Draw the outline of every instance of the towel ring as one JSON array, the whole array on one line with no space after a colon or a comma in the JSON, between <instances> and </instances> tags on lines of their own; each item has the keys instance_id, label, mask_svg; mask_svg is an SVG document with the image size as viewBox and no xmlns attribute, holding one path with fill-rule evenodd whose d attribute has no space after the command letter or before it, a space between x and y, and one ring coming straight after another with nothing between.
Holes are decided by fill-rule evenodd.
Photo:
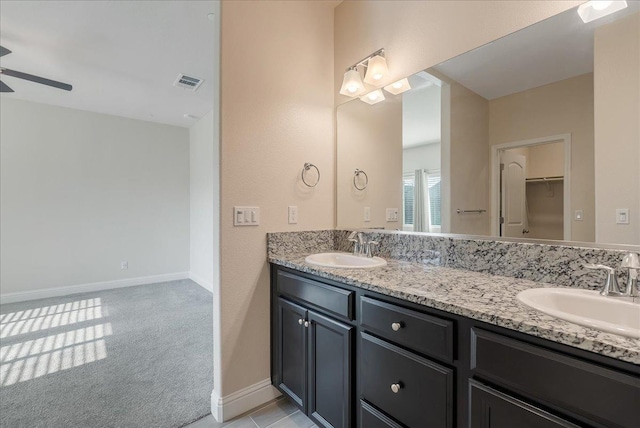
<instances>
[{"instance_id":1,"label":"towel ring","mask_svg":"<svg viewBox=\"0 0 640 428\"><path fill-rule=\"evenodd\" d=\"M366 189L368 185L368 177L366 173L362 170L358 169L357 168L354 172L353 182L354 186L357 190L361 191ZM357 178L362 173L365 177L365 183L363 187L358 187L357 182Z\"/></svg>"},{"instance_id":2,"label":"towel ring","mask_svg":"<svg viewBox=\"0 0 640 428\"><path fill-rule=\"evenodd\" d=\"M318 168L314 164L306 162L301 173L301 178L304 184L309 187L315 187L318 183L320 179L320 172ZM317 172L317 179L315 183L314 184L310 184L306 181L305 176L305 172L311 169L311 168L315 168Z\"/></svg>"}]
</instances>

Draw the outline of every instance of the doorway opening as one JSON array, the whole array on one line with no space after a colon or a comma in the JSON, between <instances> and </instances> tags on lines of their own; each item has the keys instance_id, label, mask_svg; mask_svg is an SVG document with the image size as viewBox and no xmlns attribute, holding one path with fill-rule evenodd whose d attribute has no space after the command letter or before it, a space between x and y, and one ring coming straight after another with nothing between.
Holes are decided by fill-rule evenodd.
<instances>
[{"instance_id":1,"label":"doorway opening","mask_svg":"<svg viewBox=\"0 0 640 428\"><path fill-rule=\"evenodd\" d=\"M491 166L492 170L491 185L492 212L491 225L493 236L539 239L564 240L571 240L571 195L570 191L571 179L571 134L561 134L552 136L495 145L491 149Z\"/></svg>"}]
</instances>

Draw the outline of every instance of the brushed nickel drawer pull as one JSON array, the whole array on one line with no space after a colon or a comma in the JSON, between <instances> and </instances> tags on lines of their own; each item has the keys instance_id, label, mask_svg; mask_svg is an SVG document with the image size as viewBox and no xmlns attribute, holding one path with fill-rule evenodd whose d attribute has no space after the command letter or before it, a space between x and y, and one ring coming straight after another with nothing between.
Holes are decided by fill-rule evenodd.
<instances>
[{"instance_id":1,"label":"brushed nickel drawer pull","mask_svg":"<svg viewBox=\"0 0 640 428\"><path fill-rule=\"evenodd\" d=\"M310 324L309 321L304 321L304 327L307 327L308 328Z\"/></svg>"},{"instance_id":2,"label":"brushed nickel drawer pull","mask_svg":"<svg viewBox=\"0 0 640 428\"><path fill-rule=\"evenodd\" d=\"M399 382L391 385L391 389L393 393L398 393L402 387L402 384Z\"/></svg>"},{"instance_id":3,"label":"brushed nickel drawer pull","mask_svg":"<svg viewBox=\"0 0 640 428\"><path fill-rule=\"evenodd\" d=\"M303 325L304 321L303 319L299 319L298 322L300 325Z\"/></svg>"},{"instance_id":4,"label":"brushed nickel drawer pull","mask_svg":"<svg viewBox=\"0 0 640 428\"><path fill-rule=\"evenodd\" d=\"M399 322L395 322L391 324L391 327L393 331L397 331L401 329L403 326L403 324Z\"/></svg>"}]
</instances>

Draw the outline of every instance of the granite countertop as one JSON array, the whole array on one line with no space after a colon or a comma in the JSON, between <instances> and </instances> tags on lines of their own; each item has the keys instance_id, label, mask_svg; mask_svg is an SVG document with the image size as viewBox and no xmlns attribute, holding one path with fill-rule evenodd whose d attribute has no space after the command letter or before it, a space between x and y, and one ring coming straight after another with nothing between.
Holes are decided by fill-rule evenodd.
<instances>
[{"instance_id":1,"label":"granite countertop","mask_svg":"<svg viewBox=\"0 0 640 428\"><path fill-rule=\"evenodd\" d=\"M306 253L270 255L269 262L379 293L528 334L632 363L640 365L640 339L633 339L581 326L544 314L521 303L516 296L520 291L531 288L558 287L552 284L431 265L388 259L386 266L368 270L328 268L311 265L305 262Z\"/></svg>"}]
</instances>

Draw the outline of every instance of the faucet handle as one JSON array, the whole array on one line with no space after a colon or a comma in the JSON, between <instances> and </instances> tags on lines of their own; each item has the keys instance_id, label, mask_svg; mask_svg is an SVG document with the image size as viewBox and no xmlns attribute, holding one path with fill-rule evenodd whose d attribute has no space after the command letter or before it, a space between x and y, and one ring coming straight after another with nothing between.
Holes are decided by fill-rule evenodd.
<instances>
[{"instance_id":1,"label":"faucet handle","mask_svg":"<svg viewBox=\"0 0 640 428\"><path fill-rule=\"evenodd\" d=\"M640 291L638 288L638 272L640 269L640 261L637 253L628 252L622 259L621 268L626 269L628 274L626 286L624 291L624 295L633 297L637 297Z\"/></svg>"},{"instance_id":2,"label":"faucet handle","mask_svg":"<svg viewBox=\"0 0 640 428\"><path fill-rule=\"evenodd\" d=\"M368 241L366 245L366 256L369 257L373 257L372 250L372 246L380 245L378 241L375 241L371 240L373 241Z\"/></svg>"},{"instance_id":3,"label":"faucet handle","mask_svg":"<svg viewBox=\"0 0 640 428\"><path fill-rule=\"evenodd\" d=\"M603 270L607 270L607 277L605 283L600 292L600 295L604 296L615 295L622 295L620 288L618 284L616 273L615 269L605 265L599 264L584 264L584 267L588 269Z\"/></svg>"},{"instance_id":4,"label":"faucet handle","mask_svg":"<svg viewBox=\"0 0 640 428\"><path fill-rule=\"evenodd\" d=\"M640 259L637 253L628 252L622 259L621 266L622 268L635 269L640 269Z\"/></svg>"},{"instance_id":5,"label":"faucet handle","mask_svg":"<svg viewBox=\"0 0 640 428\"><path fill-rule=\"evenodd\" d=\"M359 255L361 251L361 245L360 241L361 239L361 235L359 236L357 231L352 231L349 235L347 239L349 242L353 242L353 254L355 255Z\"/></svg>"},{"instance_id":6,"label":"faucet handle","mask_svg":"<svg viewBox=\"0 0 640 428\"><path fill-rule=\"evenodd\" d=\"M599 264L585 263L583 266L588 269L597 270L605 270L609 273L615 273L615 269L605 265Z\"/></svg>"}]
</instances>

